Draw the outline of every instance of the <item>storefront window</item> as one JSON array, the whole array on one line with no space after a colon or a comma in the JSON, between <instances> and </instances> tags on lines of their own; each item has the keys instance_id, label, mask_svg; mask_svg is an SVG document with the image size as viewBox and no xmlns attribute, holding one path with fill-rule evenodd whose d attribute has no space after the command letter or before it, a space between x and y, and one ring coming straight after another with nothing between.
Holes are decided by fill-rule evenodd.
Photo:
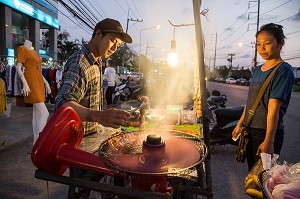
<instances>
[{"instance_id":1,"label":"storefront window","mask_svg":"<svg viewBox=\"0 0 300 199\"><path fill-rule=\"evenodd\" d=\"M12 12L12 44L14 49L23 44L25 39L29 39L29 18L24 15L20 14L16 12Z\"/></svg>"}]
</instances>

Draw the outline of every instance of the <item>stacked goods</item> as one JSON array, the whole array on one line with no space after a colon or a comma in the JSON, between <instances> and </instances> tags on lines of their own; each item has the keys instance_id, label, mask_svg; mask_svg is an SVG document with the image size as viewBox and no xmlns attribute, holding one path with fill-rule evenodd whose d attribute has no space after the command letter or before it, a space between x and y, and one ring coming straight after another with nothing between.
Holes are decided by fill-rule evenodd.
<instances>
[{"instance_id":1,"label":"stacked goods","mask_svg":"<svg viewBox=\"0 0 300 199\"><path fill-rule=\"evenodd\" d=\"M261 158L253 167L248 175L245 179L245 185L246 193L251 197L255 199L258 198L258 199L263 198L263 192L268 199L300 199L300 162L293 165L289 165L285 162L281 165L274 162L271 168L263 171L261 171L261 167L262 163ZM260 173L259 176L254 173L258 173L267 172L267 177L262 177Z\"/></svg>"},{"instance_id":2,"label":"stacked goods","mask_svg":"<svg viewBox=\"0 0 300 199\"><path fill-rule=\"evenodd\" d=\"M200 99L201 101L200 95L201 97L200 88L200 84L199 69L198 64L195 64L194 67L194 93L193 97L194 103L194 110L196 113L197 118L200 118L202 114L201 111L201 103ZM197 59L195 62L196 63L198 63Z\"/></svg>"},{"instance_id":3,"label":"stacked goods","mask_svg":"<svg viewBox=\"0 0 300 199\"><path fill-rule=\"evenodd\" d=\"M268 173L271 177L267 182L267 187L271 193L273 198L276 199L299 199L300 197L300 162L297 163L293 165L287 165L286 163L281 165L277 165L271 168Z\"/></svg>"},{"instance_id":4,"label":"stacked goods","mask_svg":"<svg viewBox=\"0 0 300 199\"><path fill-rule=\"evenodd\" d=\"M246 194L250 196L251 198L258 199L263 199L263 196L262 189L259 183L258 176L253 174L254 175L249 176L246 180L245 186L246 192Z\"/></svg>"}]
</instances>

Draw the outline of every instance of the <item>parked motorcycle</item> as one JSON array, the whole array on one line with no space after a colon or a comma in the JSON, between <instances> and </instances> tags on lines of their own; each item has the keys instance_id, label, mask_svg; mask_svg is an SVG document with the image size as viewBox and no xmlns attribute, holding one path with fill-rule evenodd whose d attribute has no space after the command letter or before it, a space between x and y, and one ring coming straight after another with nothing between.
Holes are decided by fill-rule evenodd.
<instances>
[{"instance_id":1,"label":"parked motorcycle","mask_svg":"<svg viewBox=\"0 0 300 199\"><path fill-rule=\"evenodd\" d=\"M212 151L217 144L222 145L230 144L234 145L238 145L238 140L233 142L232 137L232 131L236 126L244 110L244 106L226 107L226 103L228 99L226 95L222 94L217 90L213 90L210 94L211 95L207 98L207 102L209 113L207 117L210 123L210 140L212 147Z\"/></svg>"},{"instance_id":2,"label":"parked motorcycle","mask_svg":"<svg viewBox=\"0 0 300 199\"><path fill-rule=\"evenodd\" d=\"M136 99L140 96L145 95L145 86L142 84L134 84L130 83L126 80L127 81L123 81L120 85L115 88L115 92L113 100L114 105L115 104L120 100L125 101L131 99Z\"/></svg>"},{"instance_id":3,"label":"parked motorcycle","mask_svg":"<svg viewBox=\"0 0 300 199\"><path fill-rule=\"evenodd\" d=\"M217 90L213 90L211 93L210 97L208 97L207 102L209 111L210 110L214 110L220 107L223 108L225 108L226 107L227 97L226 95L222 94Z\"/></svg>"},{"instance_id":4,"label":"parked motorcycle","mask_svg":"<svg viewBox=\"0 0 300 199\"><path fill-rule=\"evenodd\" d=\"M209 92L209 97L207 99L208 113L206 117L210 124L212 124L216 123L216 118L214 112L217 109L221 108L225 108L226 107L226 103L228 99L226 95L222 94L217 90L213 90L210 94Z\"/></svg>"},{"instance_id":5,"label":"parked motorcycle","mask_svg":"<svg viewBox=\"0 0 300 199\"><path fill-rule=\"evenodd\" d=\"M235 141L232 140L232 132L233 130L236 126L243 112L244 108L244 106L234 106L236 107L231 107L216 109L214 113L216 117L216 123L212 128L210 132L210 142L212 146L212 150L213 150L216 144L223 145L230 144L234 145L238 145L239 140Z\"/></svg>"}]
</instances>

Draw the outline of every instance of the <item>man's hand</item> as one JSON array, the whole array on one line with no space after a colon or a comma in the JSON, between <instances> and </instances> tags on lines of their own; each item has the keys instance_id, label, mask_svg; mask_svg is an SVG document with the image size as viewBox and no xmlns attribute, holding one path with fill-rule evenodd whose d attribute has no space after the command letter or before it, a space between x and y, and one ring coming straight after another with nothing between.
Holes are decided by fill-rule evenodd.
<instances>
[{"instance_id":1,"label":"man's hand","mask_svg":"<svg viewBox=\"0 0 300 199\"><path fill-rule=\"evenodd\" d=\"M119 128L119 127L124 125L131 115L127 111L111 108L113 109L102 110L104 111L98 111L94 114L96 114L96 122L97 122L106 127Z\"/></svg>"}]
</instances>

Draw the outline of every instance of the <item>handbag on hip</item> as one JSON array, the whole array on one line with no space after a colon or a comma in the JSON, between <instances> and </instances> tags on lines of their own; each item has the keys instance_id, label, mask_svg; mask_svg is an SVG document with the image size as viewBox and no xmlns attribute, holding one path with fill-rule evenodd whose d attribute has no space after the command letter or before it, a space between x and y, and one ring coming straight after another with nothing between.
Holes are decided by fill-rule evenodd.
<instances>
[{"instance_id":1,"label":"handbag on hip","mask_svg":"<svg viewBox=\"0 0 300 199\"><path fill-rule=\"evenodd\" d=\"M241 126L239 133L240 135L239 142L236 153L236 157L235 157L238 162L240 162L244 163L247 156L247 146L249 139L249 129L252 118L254 115L257 107L269 83L271 79L275 73L277 69L281 66L282 62L278 64L274 70L270 73L260 89L258 94L251 108L248 113L247 119L245 125L246 126Z\"/></svg>"},{"instance_id":2,"label":"handbag on hip","mask_svg":"<svg viewBox=\"0 0 300 199\"><path fill-rule=\"evenodd\" d=\"M249 128L242 126L239 133L240 135L238 147L236 153L236 159L239 163L240 162L244 163L247 156L247 146L249 139Z\"/></svg>"}]
</instances>

